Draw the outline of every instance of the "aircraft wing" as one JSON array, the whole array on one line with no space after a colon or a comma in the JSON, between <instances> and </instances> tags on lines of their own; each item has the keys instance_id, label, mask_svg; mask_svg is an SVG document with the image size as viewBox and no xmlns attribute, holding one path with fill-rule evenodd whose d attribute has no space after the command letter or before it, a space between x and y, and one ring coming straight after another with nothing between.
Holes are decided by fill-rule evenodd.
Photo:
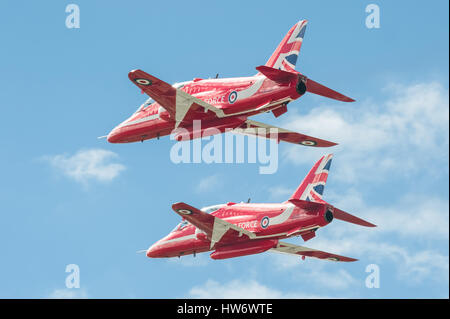
<instances>
[{"instance_id":1,"label":"aircraft wing","mask_svg":"<svg viewBox=\"0 0 450 319\"><path fill-rule=\"evenodd\" d=\"M238 237L245 235L251 238L256 238L255 234L251 232L212 215L206 213L190 205L180 202L172 205L172 209L179 215L193 225L205 233L207 237L211 242L211 248L218 242L226 238L226 240L232 240Z\"/></svg>"},{"instance_id":2,"label":"aircraft wing","mask_svg":"<svg viewBox=\"0 0 450 319\"><path fill-rule=\"evenodd\" d=\"M276 138L279 140L295 144L300 144L305 146L324 147L328 147L333 146L338 144L333 142L332 142L309 136L281 128L276 127L271 125L258 122L251 120L246 120L246 122L240 127L233 130L232 132L247 135L257 136L261 136L267 138L271 138L270 130L273 129L277 132L277 134L272 135L272 138ZM259 127L262 130L258 130Z\"/></svg>"},{"instance_id":3,"label":"aircraft wing","mask_svg":"<svg viewBox=\"0 0 450 319\"><path fill-rule=\"evenodd\" d=\"M338 255L325 252L309 248L288 243L283 242L279 241L277 248L272 248L271 251L289 254L305 256L306 257L312 257L321 259L325 259L333 261L348 262L357 261L357 259L352 258Z\"/></svg>"},{"instance_id":4,"label":"aircraft wing","mask_svg":"<svg viewBox=\"0 0 450 319\"><path fill-rule=\"evenodd\" d=\"M130 80L144 92L152 98L159 104L165 108L176 122L175 129L182 122L190 108L196 109L200 108L204 112L210 111L216 114L217 118L225 116L222 110L195 97L141 70L132 70L128 75Z\"/></svg>"}]
</instances>

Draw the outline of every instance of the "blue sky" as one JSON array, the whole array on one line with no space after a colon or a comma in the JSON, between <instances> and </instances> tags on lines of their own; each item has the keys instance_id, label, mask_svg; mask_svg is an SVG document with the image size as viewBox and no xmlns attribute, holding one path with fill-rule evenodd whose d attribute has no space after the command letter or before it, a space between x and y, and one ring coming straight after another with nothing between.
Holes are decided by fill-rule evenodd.
<instances>
[{"instance_id":1,"label":"blue sky","mask_svg":"<svg viewBox=\"0 0 450 319\"><path fill-rule=\"evenodd\" d=\"M449 156L448 133L448 3L444 1L423 2L419 1L295 1L263 2L222 1L170 2L136 1L119 4L102 1L75 1L81 12L80 29L67 29L65 8L70 2L1 1L0 8L0 96L2 115L0 146L0 239L2 250L0 269L0 298L88 297L95 298L271 297L278 298L338 297L343 298L448 298L448 232ZM309 77L358 100L352 104L341 103L308 94L289 105L289 112L276 120L270 113L253 119L339 142L339 146L326 151L280 143L278 172L271 175L258 175L258 164L173 164L168 156L173 143L170 139L114 146L96 138L106 134L147 98L126 77L129 71L138 67L171 83L199 77L255 75L255 67L264 64L289 28L301 18L310 20L296 68ZM324 198L339 207L380 225L373 230L335 221L305 245L360 259L350 264L266 254L220 261L212 261L207 254L172 260L153 260L135 252L144 249L170 231L180 220L170 207L173 202L184 201L198 207L231 201L282 202L293 191L316 160L328 151L335 155ZM380 29L367 29L365 7L372 2L380 6L381 20ZM80 266L80 289L65 289L66 267L69 263ZM365 288L366 265L377 264L380 269L380 288ZM289 241L302 245L300 237Z\"/></svg>"}]
</instances>

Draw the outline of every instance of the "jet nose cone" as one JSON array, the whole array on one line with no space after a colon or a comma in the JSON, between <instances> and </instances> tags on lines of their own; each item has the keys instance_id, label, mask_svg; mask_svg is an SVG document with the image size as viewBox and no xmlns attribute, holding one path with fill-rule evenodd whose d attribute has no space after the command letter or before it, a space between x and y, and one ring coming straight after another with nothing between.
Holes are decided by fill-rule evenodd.
<instances>
[{"instance_id":1,"label":"jet nose cone","mask_svg":"<svg viewBox=\"0 0 450 319\"><path fill-rule=\"evenodd\" d=\"M110 143L118 143L119 141L119 136L117 135L119 135L116 129L113 129L107 136L107 141Z\"/></svg>"},{"instance_id":2,"label":"jet nose cone","mask_svg":"<svg viewBox=\"0 0 450 319\"><path fill-rule=\"evenodd\" d=\"M109 133L107 137L107 141L110 143L114 143L115 142L114 137L112 133Z\"/></svg>"},{"instance_id":3,"label":"jet nose cone","mask_svg":"<svg viewBox=\"0 0 450 319\"><path fill-rule=\"evenodd\" d=\"M147 251L146 253L147 257L152 258L156 258L160 257L160 249L157 248L156 245L152 245Z\"/></svg>"}]
</instances>

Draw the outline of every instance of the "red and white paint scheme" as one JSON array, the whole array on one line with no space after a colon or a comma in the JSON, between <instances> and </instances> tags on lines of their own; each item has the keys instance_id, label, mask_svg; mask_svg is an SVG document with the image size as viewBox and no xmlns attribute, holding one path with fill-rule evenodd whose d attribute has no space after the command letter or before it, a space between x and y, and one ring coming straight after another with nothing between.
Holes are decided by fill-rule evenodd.
<instances>
[{"instance_id":1,"label":"red and white paint scheme","mask_svg":"<svg viewBox=\"0 0 450 319\"><path fill-rule=\"evenodd\" d=\"M173 210L184 219L172 232L154 244L146 252L147 256L152 258L175 257L211 251L210 257L214 259L222 259L255 254L270 251L299 255L303 258L308 257L347 262L356 261L355 259L280 241L293 236L301 236L306 241L316 236L317 230L329 224L333 219L337 219L368 227L375 227L375 225L347 213L333 206L322 199L324 189L331 163L332 155L322 157L313 167L297 189L288 200L282 203L263 204L245 203L230 203L212 206L201 209L196 208L184 203L177 203L172 206Z\"/></svg>"},{"instance_id":2,"label":"red and white paint scheme","mask_svg":"<svg viewBox=\"0 0 450 319\"><path fill-rule=\"evenodd\" d=\"M134 70L129 73L129 79L150 97L132 116L113 129L106 138L110 143L125 143L157 138L171 134L178 127L183 128L189 132L188 136L179 134L177 140L185 140L203 136L209 128L216 128L214 135L230 129L237 133L263 136L267 138L277 138L278 142L282 141L309 146L326 147L337 145L334 143L247 119L251 116L270 111L277 117L287 112L287 104L308 92L345 102L355 101L310 79L294 69L303 40L307 21L302 19L292 27L264 66L256 67L258 74L248 77L204 79L196 78L192 80L171 85L141 70ZM194 129L193 120L201 120L201 129ZM278 135L274 137L269 134L271 128L278 129ZM254 128L261 128L258 133Z\"/></svg>"}]
</instances>

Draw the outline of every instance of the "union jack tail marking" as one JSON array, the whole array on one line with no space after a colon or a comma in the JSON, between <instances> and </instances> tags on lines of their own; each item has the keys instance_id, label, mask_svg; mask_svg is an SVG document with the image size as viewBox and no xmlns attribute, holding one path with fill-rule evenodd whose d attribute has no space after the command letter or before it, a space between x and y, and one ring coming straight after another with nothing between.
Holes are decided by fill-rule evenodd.
<instances>
[{"instance_id":1,"label":"union jack tail marking","mask_svg":"<svg viewBox=\"0 0 450 319\"><path fill-rule=\"evenodd\" d=\"M307 24L307 20L301 20L292 27L283 39L277 48L269 59L265 65L274 68L286 71L293 71L295 67L302 43Z\"/></svg>"},{"instance_id":2,"label":"union jack tail marking","mask_svg":"<svg viewBox=\"0 0 450 319\"><path fill-rule=\"evenodd\" d=\"M332 160L333 154L329 154L324 156L316 163L302 182L294 193L289 199L297 199L316 202L323 202L322 197L327 179Z\"/></svg>"}]
</instances>

